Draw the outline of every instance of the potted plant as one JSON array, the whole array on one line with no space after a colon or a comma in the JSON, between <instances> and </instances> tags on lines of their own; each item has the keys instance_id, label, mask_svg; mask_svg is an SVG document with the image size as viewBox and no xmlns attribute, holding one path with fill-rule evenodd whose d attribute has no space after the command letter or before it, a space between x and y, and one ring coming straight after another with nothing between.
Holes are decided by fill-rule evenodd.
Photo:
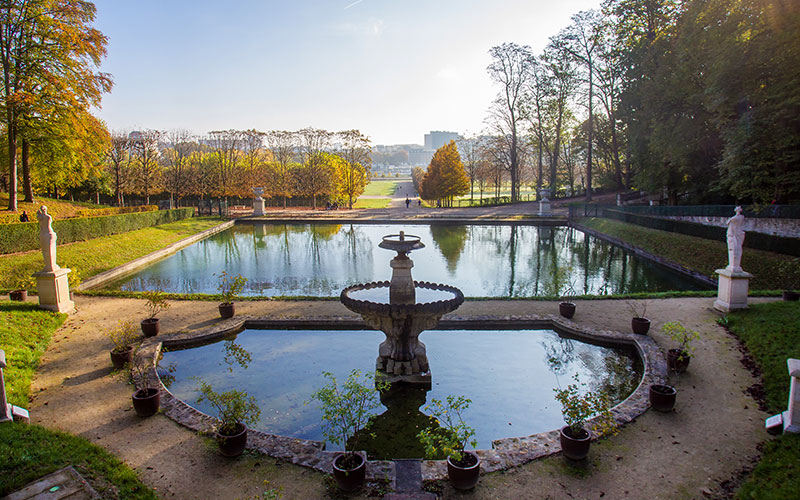
<instances>
[{"instance_id":1,"label":"potted plant","mask_svg":"<svg viewBox=\"0 0 800 500\"><path fill-rule=\"evenodd\" d=\"M561 301L559 305L559 311L560 315L570 320L574 316L576 309L576 304L571 300L576 294L573 283L570 279L566 278L566 290L560 297ZM572 269L567 269L565 272L570 273Z\"/></svg>"},{"instance_id":2,"label":"potted plant","mask_svg":"<svg viewBox=\"0 0 800 500\"><path fill-rule=\"evenodd\" d=\"M35 285L35 279L23 272L17 274L14 279L14 285L15 289L9 292L9 299L13 301L27 301L27 291Z\"/></svg>"},{"instance_id":3,"label":"potted plant","mask_svg":"<svg viewBox=\"0 0 800 500\"><path fill-rule=\"evenodd\" d=\"M650 320L646 318L646 314L648 303L647 299L639 302L628 301L626 302L632 314L631 326L633 333L644 335L648 333L651 324Z\"/></svg>"},{"instance_id":4,"label":"potted plant","mask_svg":"<svg viewBox=\"0 0 800 500\"><path fill-rule=\"evenodd\" d=\"M681 373L685 372L689 364L694 348L691 344L693 341L699 339L699 333L695 331L687 329L679 322L668 322L662 326L662 332L666 334L672 340L678 344L677 348L669 349L667 353L667 364L669 369L677 373Z\"/></svg>"},{"instance_id":5,"label":"potted plant","mask_svg":"<svg viewBox=\"0 0 800 500\"><path fill-rule=\"evenodd\" d=\"M331 444L343 444L344 452L335 456L333 463L333 475L340 489L344 491L356 491L362 486L366 475L366 460L363 454L357 452L359 435L358 430L369 428L369 418L374 410L380 407L379 393L388 390L389 386L387 382L368 373L363 375L359 370L352 370L345 382L339 386L333 373L323 372L324 377L330 380L327 384L313 393L311 398L319 401L323 411L322 420L323 434Z\"/></svg>"},{"instance_id":6,"label":"potted plant","mask_svg":"<svg viewBox=\"0 0 800 500\"><path fill-rule=\"evenodd\" d=\"M598 435L614 433L616 429L616 423L610 410L610 397L605 391L589 392L581 393L581 388L586 384L581 384L577 372L574 377L575 383L569 385L564 389L554 389L556 394L555 398L562 405L562 414L567 425L560 430L560 439L563 453L565 457L574 460L583 460L588 454L591 441L591 431ZM587 430L587 420L594 414L595 418L592 424Z\"/></svg>"},{"instance_id":7,"label":"potted plant","mask_svg":"<svg viewBox=\"0 0 800 500\"><path fill-rule=\"evenodd\" d=\"M141 417L148 417L156 413L160 406L160 392L158 388L150 385L150 368L152 368L152 361L148 362L147 357L134 355L131 365L131 377L136 390L132 396L132 401L134 409L137 415Z\"/></svg>"},{"instance_id":8,"label":"potted plant","mask_svg":"<svg viewBox=\"0 0 800 500\"><path fill-rule=\"evenodd\" d=\"M461 396L448 395L445 402L434 398L425 409L439 424L438 428L425 428L417 436L425 448L427 458L433 458L437 456L447 456L447 467L449 479L454 488L461 490L468 490L474 488L478 481L480 473L480 458L473 452L464 450L468 442L473 448L477 446L477 441L473 439L475 432L473 428L466 425L463 419L463 412L471 405L471 400Z\"/></svg>"},{"instance_id":9,"label":"potted plant","mask_svg":"<svg viewBox=\"0 0 800 500\"><path fill-rule=\"evenodd\" d=\"M214 391L211 385L204 381L200 381L200 395L196 401L201 402L206 401L217 411L219 422L215 429L215 435L221 454L228 457L235 457L241 455L247 445L247 426L256 424L260 417L260 409L255 398L243 391L231 390L220 393Z\"/></svg>"},{"instance_id":10,"label":"potted plant","mask_svg":"<svg viewBox=\"0 0 800 500\"><path fill-rule=\"evenodd\" d=\"M668 384L651 384L649 388L649 398L651 406L654 410L661 412L668 412L672 411L675 405L677 391L675 387Z\"/></svg>"},{"instance_id":11,"label":"potted plant","mask_svg":"<svg viewBox=\"0 0 800 500\"><path fill-rule=\"evenodd\" d=\"M156 316L162 311L167 309L171 306L166 299L163 291L159 290L147 291L141 294L146 300L146 309L149 315L148 318L141 321L141 328L145 337L151 337L157 335L160 330L160 321Z\"/></svg>"},{"instance_id":12,"label":"potted plant","mask_svg":"<svg viewBox=\"0 0 800 500\"><path fill-rule=\"evenodd\" d=\"M132 322L120 320L114 328L108 331L106 335L114 346L110 352L110 358L115 369L122 369L126 363L131 363L135 344L142 339Z\"/></svg>"},{"instance_id":13,"label":"potted plant","mask_svg":"<svg viewBox=\"0 0 800 500\"><path fill-rule=\"evenodd\" d=\"M226 319L233 317L235 313L234 300L242 290L247 280L240 275L232 276L223 271L219 276L220 282L217 289L221 292L222 302L218 307L221 318Z\"/></svg>"}]
</instances>

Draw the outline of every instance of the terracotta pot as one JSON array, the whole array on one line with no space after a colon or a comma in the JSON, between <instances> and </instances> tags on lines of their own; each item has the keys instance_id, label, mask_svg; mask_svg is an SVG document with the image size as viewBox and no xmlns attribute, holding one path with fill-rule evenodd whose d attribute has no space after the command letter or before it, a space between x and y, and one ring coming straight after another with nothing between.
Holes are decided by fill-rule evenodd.
<instances>
[{"instance_id":1,"label":"terracotta pot","mask_svg":"<svg viewBox=\"0 0 800 500\"><path fill-rule=\"evenodd\" d=\"M223 319L228 319L234 316L235 312L235 307L233 303L223 303L218 306L220 316Z\"/></svg>"},{"instance_id":2,"label":"terracotta pot","mask_svg":"<svg viewBox=\"0 0 800 500\"><path fill-rule=\"evenodd\" d=\"M800 298L800 293L790 290L787 290L783 291L782 296L784 301L798 301Z\"/></svg>"},{"instance_id":3,"label":"terracotta pot","mask_svg":"<svg viewBox=\"0 0 800 500\"><path fill-rule=\"evenodd\" d=\"M569 319L573 317L575 313L576 309L576 304L569 302L561 302L559 305L559 311L562 316Z\"/></svg>"},{"instance_id":4,"label":"terracotta pot","mask_svg":"<svg viewBox=\"0 0 800 500\"><path fill-rule=\"evenodd\" d=\"M246 446L247 440L247 428L244 424L240 423L237 426L237 431L231 435L216 433L216 437L221 454L227 457L235 457L241 455Z\"/></svg>"},{"instance_id":5,"label":"terracotta pot","mask_svg":"<svg viewBox=\"0 0 800 500\"><path fill-rule=\"evenodd\" d=\"M670 349L667 354L667 364L669 369L678 373L684 373L687 369L691 358L688 353L679 349Z\"/></svg>"},{"instance_id":6,"label":"terracotta pot","mask_svg":"<svg viewBox=\"0 0 800 500\"><path fill-rule=\"evenodd\" d=\"M132 396L132 398L134 409L137 415L141 417L148 417L154 414L158 411L160 404L160 394L158 389L154 388L145 388L136 391Z\"/></svg>"},{"instance_id":7,"label":"terracotta pot","mask_svg":"<svg viewBox=\"0 0 800 500\"><path fill-rule=\"evenodd\" d=\"M113 365L115 369L122 369L126 363L131 363L134 350L134 346L131 346L122 351L116 351L112 350L110 353L110 357Z\"/></svg>"},{"instance_id":8,"label":"terracotta pot","mask_svg":"<svg viewBox=\"0 0 800 500\"><path fill-rule=\"evenodd\" d=\"M157 318L148 318L141 321L140 325L143 333L145 337L151 337L155 336L159 333L160 329L160 320Z\"/></svg>"},{"instance_id":9,"label":"terracotta pot","mask_svg":"<svg viewBox=\"0 0 800 500\"><path fill-rule=\"evenodd\" d=\"M26 301L27 299L27 290L23 289L19 289L21 290L16 290L9 292L9 299L13 301Z\"/></svg>"},{"instance_id":10,"label":"terracotta pot","mask_svg":"<svg viewBox=\"0 0 800 500\"><path fill-rule=\"evenodd\" d=\"M668 385L652 384L649 388L649 396L651 405L654 410L662 412L668 412L673 410L675 404L677 391L674 387Z\"/></svg>"},{"instance_id":11,"label":"terracotta pot","mask_svg":"<svg viewBox=\"0 0 800 500\"><path fill-rule=\"evenodd\" d=\"M646 318L634 317L631 322L632 331L637 334L646 335L648 332L651 324L650 320Z\"/></svg>"},{"instance_id":12,"label":"terracotta pot","mask_svg":"<svg viewBox=\"0 0 800 500\"><path fill-rule=\"evenodd\" d=\"M339 488L344 491L355 491L361 488L365 480L366 474L366 461L362 455L354 453L343 453L336 456L333 462L333 474ZM349 464L343 464L346 458L357 461L358 465ZM356 459L349 457L358 457ZM344 468L349 465L349 468Z\"/></svg>"},{"instance_id":13,"label":"terracotta pot","mask_svg":"<svg viewBox=\"0 0 800 500\"><path fill-rule=\"evenodd\" d=\"M577 437L573 436L570 426L564 426L560 432L560 440L563 453L564 456L572 460L584 460L588 455L591 442L591 435L584 429L582 429L583 435Z\"/></svg>"},{"instance_id":14,"label":"terracotta pot","mask_svg":"<svg viewBox=\"0 0 800 500\"><path fill-rule=\"evenodd\" d=\"M447 457L447 467L449 480L454 488L460 490L469 490L475 487L479 479L480 471L480 459L475 453L468 451L463 451L463 460L455 463L451 457Z\"/></svg>"}]
</instances>

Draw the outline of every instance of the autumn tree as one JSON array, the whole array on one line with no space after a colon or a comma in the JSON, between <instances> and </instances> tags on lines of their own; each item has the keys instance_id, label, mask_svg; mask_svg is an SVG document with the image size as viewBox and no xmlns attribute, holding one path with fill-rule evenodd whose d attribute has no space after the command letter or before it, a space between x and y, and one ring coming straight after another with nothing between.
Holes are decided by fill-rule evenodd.
<instances>
[{"instance_id":1,"label":"autumn tree","mask_svg":"<svg viewBox=\"0 0 800 500\"><path fill-rule=\"evenodd\" d=\"M456 145L454 141L450 141L435 152L426 172L421 185L422 190L421 195L425 200L444 200L446 206L452 206L453 198L469 193L469 179L466 174Z\"/></svg>"},{"instance_id":2,"label":"autumn tree","mask_svg":"<svg viewBox=\"0 0 800 500\"><path fill-rule=\"evenodd\" d=\"M339 174L339 193L348 200L348 207L352 210L354 201L363 193L368 182L371 168L371 148L369 138L357 130L347 130L336 134L339 144L337 154L343 161L343 166Z\"/></svg>"},{"instance_id":3,"label":"autumn tree","mask_svg":"<svg viewBox=\"0 0 800 500\"><path fill-rule=\"evenodd\" d=\"M17 210L17 148L20 141L26 142L24 123L27 119L30 126L33 117L64 116L71 107L87 112L90 108L99 106L102 93L110 90L112 83L110 77L96 70L106 52L106 37L92 26L96 9L91 2L80 0L17 0L0 3L0 63L3 73L0 88L0 100L4 109L4 123L6 131L9 172L9 210ZM61 145L68 146L74 142L81 142L80 138L76 141L63 141ZM91 128L94 124L88 123L86 129Z\"/></svg>"},{"instance_id":4,"label":"autumn tree","mask_svg":"<svg viewBox=\"0 0 800 500\"><path fill-rule=\"evenodd\" d=\"M299 187L299 193L312 198L312 209L316 209L317 196L331 192L333 176L332 168L325 155L325 150L329 147L332 134L325 130L308 127L297 132L300 142L299 150L302 162L302 166L295 177Z\"/></svg>"},{"instance_id":5,"label":"autumn tree","mask_svg":"<svg viewBox=\"0 0 800 500\"><path fill-rule=\"evenodd\" d=\"M114 195L116 206L121 207L125 206L124 199L124 192L131 180L131 174L127 171L130 167L130 154L131 150L129 137L127 132L114 131L111 135L111 139L106 154L106 159L107 169L111 175Z\"/></svg>"},{"instance_id":6,"label":"autumn tree","mask_svg":"<svg viewBox=\"0 0 800 500\"><path fill-rule=\"evenodd\" d=\"M296 193L302 196L312 199L312 209L316 209L316 201L318 197L325 196L329 197L335 194L339 179L338 178L339 172L345 168L343 160L339 156L319 150L314 156L312 163L305 162L293 170L294 182Z\"/></svg>"},{"instance_id":7,"label":"autumn tree","mask_svg":"<svg viewBox=\"0 0 800 500\"><path fill-rule=\"evenodd\" d=\"M165 134L166 142L166 147L163 152L163 156L166 166L164 173L164 187L170 195L170 201L179 204L180 199L188 195L191 188L191 181L189 165L189 158L193 151L197 149L197 144L193 135L190 131L183 129L170 130Z\"/></svg>"},{"instance_id":8,"label":"autumn tree","mask_svg":"<svg viewBox=\"0 0 800 500\"><path fill-rule=\"evenodd\" d=\"M130 133L130 140L134 166L134 191L144 197L146 206L150 204L150 195L159 192L163 187L163 171L159 149L159 142L162 136L162 132L155 130L145 130Z\"/></svg>"},{"instance_id":9,"label":"autumn tree","mask_svg":"<svg viewBox=\"0 0 800 500\"><path fill-rule=\"evenodd\" d=\"M271 191L274 196L282 197L283 203L283 208L287 208L287 198L291 196L292 192L292 181L293 177L291 172L293 160L296 154L297 146L297 133L289 131L273 130L266 133L265 138L272 157L272 161L270 171L270 181Z\"/></svg>"}]
</instances>

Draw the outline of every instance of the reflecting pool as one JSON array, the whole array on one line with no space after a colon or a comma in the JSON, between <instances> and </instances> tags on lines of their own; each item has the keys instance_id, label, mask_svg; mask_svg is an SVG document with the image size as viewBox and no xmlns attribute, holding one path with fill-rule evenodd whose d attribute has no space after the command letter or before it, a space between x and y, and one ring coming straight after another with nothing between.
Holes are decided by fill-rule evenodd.
<instances>
[{"instance_id":1,"label":"reflecting pool","mask_svg":"<svg viewBox=\"0 0 800 500\"><path fill-rule=\"evenodd\" d=\"M243 295L284 296L338 296L343 288L358 283L387 280L392 275L388 263L395 253L376 247L384 235L397 233L401 230L420 236L427 247L413 252L413 274L417 279L457 286L467 297L528 297L565 294L572 288L578 294L610 294L700 289L701 285L582 232L565 227L491 225L243 224L238 225L190 246L124 279L112 287L132 291L159 289L177 293L217 293L217 275L224 270L233 275L241 274L248 279Z\"/></svg>"},{"instance_id":2,"label":"reflecting pool","mask_svg":"<svg viewBox=\"0 0 800 500\"><path fill-rule=\"evenodd\" d=\"M551 330L430 330L423 333L431 366L432 389L399 388L382 399L384 406L377 411L370 431L375 437L363 436L361 442L373 458L421 457L423 452L414 437L429 420L424 413L425 403L433 398L444 399L448 395L464 395L473 401L465 416L467 423L477 430L478 448L491 448L491 440L548 431L563 426L560 405L555 401L553 388L567 386L576 372L589 390L604 389L610 391L615 405L635 390L642 376L641 360L631 351L598 346L563 337ZM185 350L165 352L159 370L172 365L170 389L174 395L212 416L211 408L197 402L199 379L209 382L217 392L233 389L243 390L257 398L262 412L258 428L269 433L323 441L320 425L321 410L316 402L308 402L312 393L327 383L322 371L330 371L342 382L353 368L372 373L378 345L385 337L378 331L245 330L235 338ZM241 363L241 348L249 352L250 362Z\"/></svg>"}]
</instances>

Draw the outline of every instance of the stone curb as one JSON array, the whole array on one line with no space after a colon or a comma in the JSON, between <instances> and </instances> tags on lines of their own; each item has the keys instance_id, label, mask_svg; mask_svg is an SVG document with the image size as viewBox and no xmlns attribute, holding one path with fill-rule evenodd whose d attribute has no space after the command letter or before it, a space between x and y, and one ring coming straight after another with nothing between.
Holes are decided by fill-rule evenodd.
<instances>
[{"instance_id":1,"label":"stone curb","mask_svg":"<svg viewBox=\"0 0 800 500\"><path fill-rule=\"evenodd\" d=\"M642 379L632 394L612 409L612 414L619 425L630 422L649 408L649 385L666 383L667 367L665 357L653 339L648 336L585 327L556 315L461 316L447 315L441 320L440 328L447 329L463 328L479 324L483 327L550 328L563 335L601 345L631 347L635 348L642 360L644 372ZM156 366L163 347L190 347L214 341L237 333L246 328L275 328L323 326L329 329L365 329L365 323L356 316L275 316L257 317L244 315L221 321L211 327L192 332L179 332L146 339L136 354L151 364L149 377L157 380L161 394L161 407L165 415L180 424L197 432L210 434L218 421L173 396L158 377ZM561 451L558 429L528 436L499 439L492 442L492 449L476 450L482 461L481 473L487 473L511 468ZM248 434L248 448L270 456L327 473L337 452L325 451L323 442L300 439L270 434L251 429ZM388 479L395 482L395 467L392 461L372 461L368 462L367 476L372 479ZM422 476L424 480L441 480L447 477L445 460L427 460L422 462Z\"/></svg>"}]
</instances>

